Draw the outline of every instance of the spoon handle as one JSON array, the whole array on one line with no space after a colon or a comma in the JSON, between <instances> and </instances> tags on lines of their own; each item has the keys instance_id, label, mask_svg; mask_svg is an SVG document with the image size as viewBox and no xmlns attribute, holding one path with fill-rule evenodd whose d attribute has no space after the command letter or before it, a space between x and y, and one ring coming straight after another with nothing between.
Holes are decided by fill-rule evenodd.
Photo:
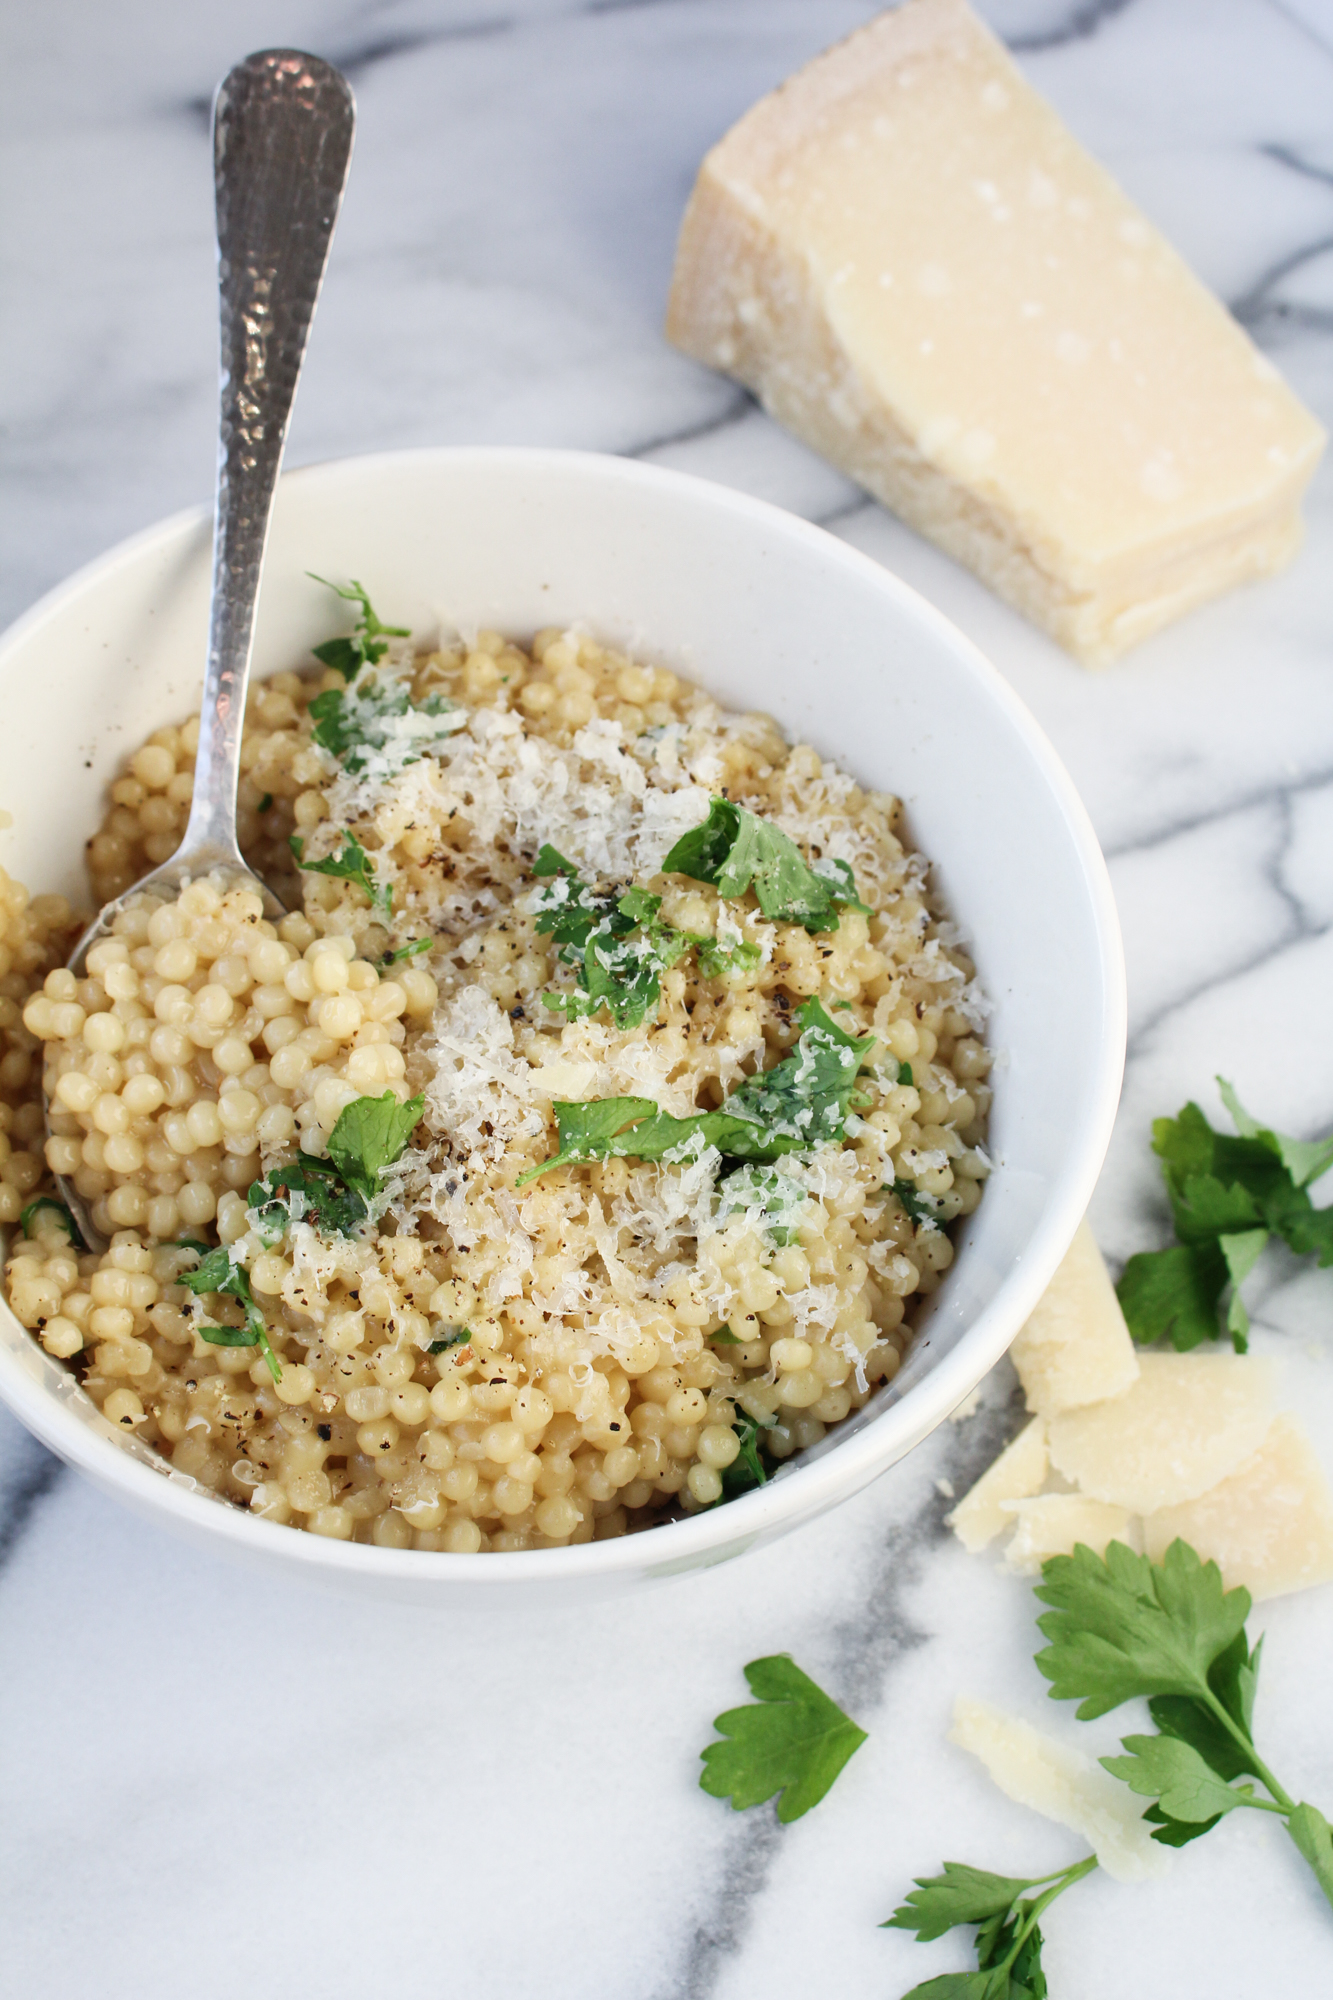
<instances>
[{"instance_id":1,"label":"spoon handle","mask_svg":"<svg viewBox=\"0 0 1333 2000\"><path fill-rule=\"evenodd\" d=\"M217 861L237 863L236 804L241 733L266 535L296 386L350 162L355 116L352 90L337 70L309 54L282 49L255 53L231 70L216 93L213 122L221 345L221 392L210 633L192 806L183 846L205 868Z\"/></svg>"}]
</instances>

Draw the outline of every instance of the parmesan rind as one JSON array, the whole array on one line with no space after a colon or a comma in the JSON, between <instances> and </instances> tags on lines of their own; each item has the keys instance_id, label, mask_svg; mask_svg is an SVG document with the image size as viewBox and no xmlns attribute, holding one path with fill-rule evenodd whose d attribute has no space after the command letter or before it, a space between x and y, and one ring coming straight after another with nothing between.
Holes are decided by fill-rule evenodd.
<instances>
[{"instance_id":1,"label":"parmesan rind","mask_svg":"<svg viewBox=\"0 0 1333 2000\"><path fill-rule=\"evenodd\" d=\"M1216 1561L1229 1588L1243 1585L1257 1601L1333 1580L1333 1495L1307 1436L1289 1416L1276 1416L1260 1448L1228 1477L1195 1500L1157 1510L1144 1523L1146 1553L1157 1562L1177 1536L1188 1542L1202 1557Z\"/></svg>"},{"instance_id":2,"label":"parmesan rind","mask_svg":"<svg viewBox=\"0 0 1333 2000\"><path fill-rule=\"evenodd\" d=\"M1138 1881L1164 1873L1168 1858L1141 1817L1147 1803L1084 1754L1059 1743L1028 1724L984 1702L961 1696L955 1704L949 1740L979 1758L1005 1795L1087 1838L1108 1876L1123 1882Z\"/></svg>"},{"instance_id":3,"label":"parmesan rind","mask_svg":"<svg viewBox=\"0 0 1333 2000\"><path fill-rule=\"evenodd\" d=\"M1260 1446L1273 1418L1274 1364L1250 1355L1142 1355L1139 1378L1122 1396L1061 1414L1048 1423L1049 1452L1053 1466L1090 1498L1116 1504L1142 1516L1195 1499L1235 1472Z\"/></svg>"},{"instance_id":4,"label":"parmesan rind","mask_svg":"<svg viewBox=\"0 0 1333 2000\"><path fill-rule=\"evenodd\" d=\"M1034 1418L1011 1442L946 1518L968 1553L978 1553L1011 1524L1004 1505L1039 1492L1047 1474L1048 1458L1045 1425L1041 1418Z\"/></svg>"},{"instance_id":5,"label":"parmesan rind","mask_svg":"<svg viewBox=\"0 0 1333 2000\"><path fill-rule=\"evenodd\" d=\"M1035 1575L1049 1557L1071 1554L1075 1546L1082 1543L1100 1556L1112 1540L1121 1541L1138 1550L1142 1544L1138 1523L1126 1508L1074 1494L1050 1494L1004 1502L1003 1511L1007 1521L1015 1522L1015 1531L1004 1553L1005 1567L1019 1574Z\"/></svg>"},{"instance_id":6,"label":"parmesan rind","mask_svg":"<svg viewBox=\"0 0 1333 2000\"><path fill-rule=\"evenodd\" d=\"M1068 1409L1120 1396L1139 1376L1139 1362L1103 1258L1085 1218L1042 1298L1012 1344L1010 1355L1023 1386L1028 1408L1048 1418Z\"/></svg>"},{"instance_id":7,"label":"parmesan rind","mask_svg":"<svg viewBox=\"0 0 1333 2000\"><path fill-rule=\"evenodd\" d=\"M706 157L683 222L666 328L676 346L748 385L776 418L959 560L1086 662L1101 663L1221 589L1283 566L1300 542L1299 501L1324 444L1323 432L1239 326L1024 79L998 40L961 0L910 0L871 21L754 106Z\"/></svg>"}]
</instances>

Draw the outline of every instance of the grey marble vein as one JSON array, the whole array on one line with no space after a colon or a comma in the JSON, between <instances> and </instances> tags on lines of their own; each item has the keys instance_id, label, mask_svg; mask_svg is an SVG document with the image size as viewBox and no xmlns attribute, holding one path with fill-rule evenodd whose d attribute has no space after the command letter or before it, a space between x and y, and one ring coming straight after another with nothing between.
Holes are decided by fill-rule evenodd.
<instances>
[{"instance_id":1,"label":"grey marble vein","mask_svg":"<svg viewBox=\"0 0 1333 2000\"><path fill-rule=\"evenodd\" d=\"M66 1475L67 1469L60 1460L26 1434L9 1435L11 1426L6 1418L3 1455L0 1459L0 1573L15 1554L44 1501Z\"/></svg>"},{"instance_id":2,"label":"grey marble vein","mask_svg":"<svg viewBox=\"0 0 1333 2000\"><path fill-rule=\"evenodd\" d=\"M1060 49L1096 36L1108 23L1126 11L1133 0L1082 0L1050 25L1009 33L1006 37L1007 44L1015 54L1035 54Z\"/></svg>"},{"instance_id":3,"label":"grey marble vein","mask_svg":"<svg viewBox=\"0 0 1333 2000\"><path fill-rule=\"evenodd\" d=\"M853 1718L869 1727L890 1692L894 1670L906 1656L930 1644L931 1634L913 1614L910 1598L933 1549L948 1536L943 1519L954 1502L945 1488L962 1495L1028 1418L1019 1391L1013 1386L1006 1397L991 1396L969 1420L945 1427L935 1483L908 1514L887 1522L856 1578L857 1605L819 1635L820 1656L829 1663L820 1681ZM652 2000L711 2000L735 1956L743 1951L757 1902L768 1887L772 1866L786 1834L772 1803L737 1815L727 1843L725 1857L702 1913L693 1916L679 1963L652 1993ZM792 1652L801 1664L801 1649L793 1640Z\"/></svg>"}]
</instances>

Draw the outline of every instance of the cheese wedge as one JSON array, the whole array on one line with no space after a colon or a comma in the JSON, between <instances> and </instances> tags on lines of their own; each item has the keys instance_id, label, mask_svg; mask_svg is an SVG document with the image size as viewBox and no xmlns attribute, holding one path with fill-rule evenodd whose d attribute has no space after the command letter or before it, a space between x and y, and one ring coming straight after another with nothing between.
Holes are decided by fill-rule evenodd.
<instances>
[{"instance_id":1,"label":"cheese wedge","mask_svg":"<svg viewBox=\"0 0 1333 2000\"><path fill-rule=\"evenodd\" d=\"M1141 1817L1148 1801L1139 1798L1087 1756L1056 1741L1030 1725L986 1703L964 1697L956 1700L949 1740L982 1760L995 1783L1008 1797L1079 1833L1090 1843L1107 1874L1119 1881L1137 1881L1165 1872L1167 1855Z\"/></svg>"},{"instance_id":2,"label":"cheese wedge","mask_svg":"<svg viewBox=\"0 0 1333 2000\"><path fill-rule=\"evenodd\" d=\"M1062 1413L1047 1424L1051 1464L1087 1496L1145 1515L1200 1497L1237 1470L1261 1446L1273 1417L1274 1371L1272 1362L1250 1356L1194 1354L1182 1355L1143 1354L1139 1378L1128 1391L1111 1400Z\"/></svg>"},{"instance_id":3,"label":"cheese wedge","mask_svg":"<svg viewBox=\"0 0 1333 2000\"><path fill-rule=\"evenodd\" d=\"M1232 318L1028 85L997 40L961 0L907 0L817 59L745 115L705 158L682 226L667 322L668 337L685 352L747 384L771 413L1089 664L1104 663L1187 609L1236 583L1281 568L1300 542L1299 501L1323 446L1323 432Z\"/></svg>"},{"instance_id":4,"label":"cheese wedge","mask_svg":"<svg viewBox=\"0 0 1333 2000\"><path fill-rule=\"evenodd\" d=\"M1012 1524L1005 1505L1038 1493L1045 1480L1048 1466L1045 1426L1040 1418L1034 1418L1011 1442L962 1499L946 1520L969 1553L978 1553Z\"/></svg>"},{"instance_id":5,"label":"cheese wedge","mask_svg":"<svg viewBox=\"0 0 1333 2000\"><path fill-rule=\"evenodd\" d=\"M1121 1395L1138 1378L1139 1361L1100 1251L1085 1218L1045 1293L1010 1347L1010 1354L1024 1389L1029 1409L1050 1418L1067 1409Z\"/></svg>"},{"instance_id":6,"label":"cheese wedge","mask_svg":"<svg viewBox=\"0 0 1333 2000\"><path fill-rule=\"evenodd\" d=\"M1333 1496L1307 1437L1289 1417L1276 1417L1259 1449L1228 1478L1194 1500L1150 1514L1144 1524L1145 1552L1158 1562L1174 1538L1184 1538L1203 1558L1216 1560L1228 1588L1243 1585L1257 1601L1333 1580Z\"/></svg>"},{"instance_id":7,"label":"cheese wedge","mask_svg":"<svg viewBox=\"0 0 1333 2000\"><path fill-rule=\"evenodd\" d=\"M1124 1507L1072 1494L1054 1494L1005 1502L1003 1512L1016 1524L1014 1533L1004 1553L1005 1568L1023 1575L1035 1575L1049 1557L1072 1554L1076 1545L1083 1544L1101 1556L1110 1542L1117 1539L1139 1552L1143 1544L1138 1522Z\"/></svg>"}]
</instances>

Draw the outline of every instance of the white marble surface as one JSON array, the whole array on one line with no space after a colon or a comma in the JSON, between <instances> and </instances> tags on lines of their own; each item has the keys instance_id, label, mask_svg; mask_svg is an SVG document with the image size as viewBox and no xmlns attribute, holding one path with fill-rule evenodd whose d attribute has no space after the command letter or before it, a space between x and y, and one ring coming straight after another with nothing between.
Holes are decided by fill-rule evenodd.
<instances>
[{"instance_id":1,"label":"white marble surface","mask_svg":"<svg viewBox=\"0 0 1333 2000\"><path fill-rule=\"evenodd\" d=\"M1198 614L1098 679L1081 672L970 579L779 432L744 396L668 351L659 331L674 232L701 151L762 90L872 10L853 0L221 0L206 10L155 0L53 0L6 14L5 364L0 609L6 617L116 539L210 490L213 360L207 100L218 74L248 48L295 41L345 65L360 96L358 155L293 434L292 463L384 446L460 440L550 442L624 451L728 481L821 520L904 575L981 643L1049 730L1086 798L1111 861L1128 947L1132 1029L1125 1100L1093 1219L1113 1260L1164 1239L1147 1123L1225 1073L1276 1122L1303 1133L1333 1126L1333 606L1333 474L1315 483L1307 551L1289 575ZM948 1855L1023 1873L1070 1858L1074 1840L1002 1799L943 1735L955 1691L983 1694L1104 1751L1126 1723L1078 1724L1043 1699L1028 1590L947 1538L937 1479L963 1485L1018 1418L1003 1372L976 1419L945 1429L862 1498L775 1549L633 1603L535 1620L460 1620L292 1594L191 1554L114 1509L0 1417L0 1987L37 1996L217 2000L238 1992L678 2000L891 1996L963 1958L877 1929L909 1882ZM1243 319L1326 422L1333 409L1333 0L986 0L1038 84ZM1147 1888L1091 1881L1052 1916L1047 1960L1053 2000L1324 1992L1333 1971L1333 1925L1273 1822L1238 1814ZM783 1831L766 1808L736 1816L694 1786L711 1715L742 1697L742 1662L789 1648L872 1732L821 1808ZM1333 1809L1333 1744L1325 1696L1333 1590L1268 1605L1261 1737L1287 1783ZM1257 1284L1256 1347L1285 1358L1288 1386L1333 1466L1333 1278L1271 1259Z\"/></svg>"}]
</instances>

